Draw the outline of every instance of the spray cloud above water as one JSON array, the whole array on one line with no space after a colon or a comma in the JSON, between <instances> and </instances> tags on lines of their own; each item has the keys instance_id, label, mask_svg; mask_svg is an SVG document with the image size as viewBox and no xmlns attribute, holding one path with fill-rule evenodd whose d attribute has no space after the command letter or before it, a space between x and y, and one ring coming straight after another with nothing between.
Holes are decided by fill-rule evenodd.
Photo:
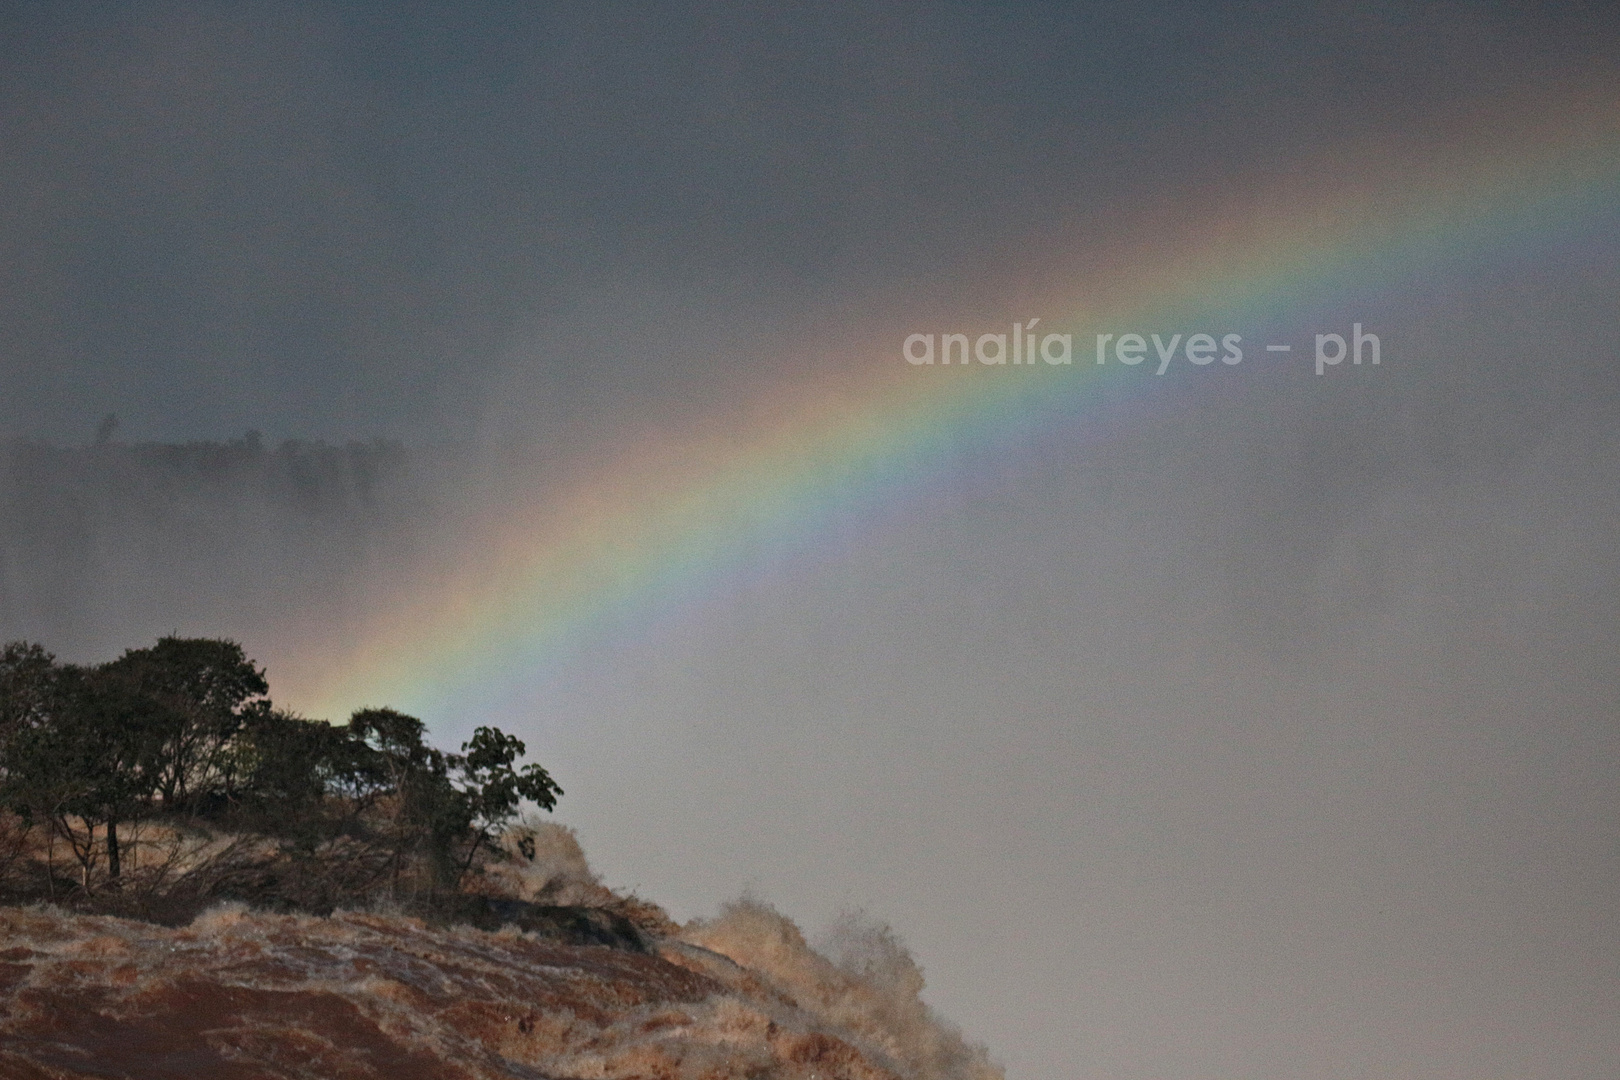
<instances>
[{"instance_id":1,"label":"spray cloud above water","mask_svg":"<svg viewBox=\"0 0 1620 1080\"><path fill-rule=\"evenodd\" d=\"M929 971L923 999L872 927L828 939L803 993L838 1010L837 971L896 988L896 1031L928 1001L990 1047L1012 1075L1329 1077L1341 1073L1588 1076L1612 1055L1619 949L1605 905L1615 886L1616 576L1617 102L1611 14L1588 5L1099 5L572 8L480 3L387 12L333 3L16 8L0 21L0 632L90 664L167 634L231 637L267 665L281 701L315 717L386 703L416 712L452 747L489 722L520 734L570 791L561 811L611 883L635 883L686 924L748 886L806 926L858 907L884 914ZM762 957L799 948L763 906L745 904L710 922ZM1072 338L1069 364L1011 364L1015 331ZM1378 337L1379 363L1330 362L1336 333L1353 355L1357 325ZM893 1060L970 1061L918 1035ZM954 360L1002 333L1008 364ZM1187 352L1200 333L1216 342L1213 364Z\"/></svg>"}]
</instances>

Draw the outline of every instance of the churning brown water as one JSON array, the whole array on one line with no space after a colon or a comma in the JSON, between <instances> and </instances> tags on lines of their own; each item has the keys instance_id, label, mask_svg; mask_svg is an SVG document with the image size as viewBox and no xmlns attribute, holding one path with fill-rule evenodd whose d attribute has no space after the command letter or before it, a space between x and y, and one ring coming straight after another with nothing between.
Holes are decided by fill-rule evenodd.
<instances>
[{"instance_id":1,"label":"churning brown water","mask_svg":"<svg viewBox=\"0 0 1620 1080\"><path fill-rule=\"evenodd\" d=\"M793 924L766 906L744 901L709 924L695 924L643 954L597 946L571 946L517 932L434 927L400 916L339 912L330 917L263 914L236 907L217 908L180 929L45 909L0 909L0 1075L10 1080L125 1078L191 1080L467 1080L491 1078L724 1078L739 1077L993 1080L1001 1071L917 999L922 978L893 938L879 928L849 937L837 963L810 949Z\"/></svg>"}]
</instances>

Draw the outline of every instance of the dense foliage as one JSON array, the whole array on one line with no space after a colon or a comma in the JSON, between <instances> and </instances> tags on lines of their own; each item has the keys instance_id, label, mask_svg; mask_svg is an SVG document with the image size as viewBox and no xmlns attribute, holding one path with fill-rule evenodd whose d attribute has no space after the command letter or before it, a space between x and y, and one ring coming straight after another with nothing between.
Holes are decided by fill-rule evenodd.
<instances>
[{"instance_id":1,"label":"dense foliage","mask_svg":"<svg viewBox=\"0 0 1620 1080\"><path fill-rule=\"evenodd\" d=\"M119 888L125 878L124 837L132 826L157 824L168 831L244 834L274 840L274 857L259 857L259 879L285 877L288 858L346 861L351 893L386 877L396 884L403 872L444 891L457 889L480 857L498 857L493 841L526 800L548 811L562 792L542 766L518 764L526 749L522 741L491 727L480 727L457 754L430 747L422 721L388 708L359 709L344 726L301 718L273 707L264 674L233 641L169 637L98 666L62 664L37 644L15 642L0 649L0 805L23 834L41 830L52 846L62 842L76 862L81 892ZM57 887L49 859L45 871L50 889Z\"/></svg>"}]
</instances>

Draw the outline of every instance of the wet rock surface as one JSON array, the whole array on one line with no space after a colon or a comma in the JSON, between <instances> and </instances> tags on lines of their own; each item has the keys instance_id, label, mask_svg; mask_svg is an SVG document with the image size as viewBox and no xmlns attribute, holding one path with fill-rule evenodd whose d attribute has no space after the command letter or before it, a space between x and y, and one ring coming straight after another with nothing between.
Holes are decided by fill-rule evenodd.
<instances>
[{"instance_id":1,"label":"wet rock surface","mask_svg":"<svg viewBox=\"0 0 1620 1080\"><path fill-rule=\"evenodd\" d=\"M612 910L574 905L546 905L511 899L468 895L448 898L438 898L431 913L423 913L424 920L437 925L462 925L495 932L508 927L565 944L581 946L595 945L637 953L647 953L651 950L645 937L627 917Z\"/></svg>"}]
</instances>

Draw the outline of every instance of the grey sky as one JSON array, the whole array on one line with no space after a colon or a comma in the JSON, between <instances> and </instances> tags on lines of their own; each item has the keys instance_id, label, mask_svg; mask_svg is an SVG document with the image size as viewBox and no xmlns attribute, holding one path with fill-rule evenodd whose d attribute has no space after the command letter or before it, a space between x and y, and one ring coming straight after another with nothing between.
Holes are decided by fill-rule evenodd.
<instances>
[{"instance_id":1,"label":"grey sky","mask_svg":"<svg viewBox=\"0 0 1620 1080\"><path fill-rule=\"evenodd\" d=\"M1418 143L1485 99L1569 78L1604 61L1598 9L1562 18L1488 5L945 6L638 6L408 5L384 15L365 5L247 3L132 6L12 4L0 15L2 262L0 433L50 436L89 429L105 411L119 411L127 438L227 437L254 426L274 438L466 435L481 415L493 372L523 326L598 334L604 293L633 324L642 292L711 310L755 312L854 303L878 288L923 290L1025 253L1033 235L1116 214L1121 205L1202 189L1239 169L1284 172L1314 152L1392 130ZM543 356L551 397L583 383L571 357Z\"/></svg>"}]
</instances>

